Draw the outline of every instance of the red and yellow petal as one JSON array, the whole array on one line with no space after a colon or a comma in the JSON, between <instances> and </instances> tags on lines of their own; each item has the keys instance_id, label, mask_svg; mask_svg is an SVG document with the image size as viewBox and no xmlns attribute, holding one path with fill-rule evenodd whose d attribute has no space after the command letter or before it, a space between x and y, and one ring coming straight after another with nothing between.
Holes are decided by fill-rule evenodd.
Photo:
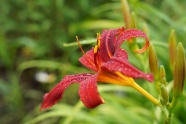
<instances>
[{"instance_id":1,"label":"red and yellow petal","mask_svg":"<svg viewBox=\"0 0 186 124\"><path fill-rule=\"evenodd\" d=\"M154 79L152 74L146 74L143 72L139 70L133 66L127 61L124 61L116 57L114 57L109 60L111 61L106 62L108 63L103 64L101 69L104 71L113 72L120 72L124 75L125 75L129 77L136 78L143 78L149 81L149 82L153 82Z\"/></svg>"}]
</instances>

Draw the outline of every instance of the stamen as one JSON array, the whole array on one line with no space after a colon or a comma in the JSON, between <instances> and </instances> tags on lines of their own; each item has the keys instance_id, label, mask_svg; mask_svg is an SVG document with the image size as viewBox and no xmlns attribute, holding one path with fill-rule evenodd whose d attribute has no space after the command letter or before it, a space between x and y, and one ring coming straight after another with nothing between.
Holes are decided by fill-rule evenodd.
<instances>
[{"instance_id":1,"label":"stamen","mask_svg":"<svg viewBox=\"0 0 186 124\"><path fill-rule=\"evenodd\" d=\"M95 45L94 50L94 54L96 54L97 53L99 48L98 49L98 45Z\"/></svg>"},{"instance_id":2,"label":"stamen","mask_svg":"<svg viewBox=\"0 0 186 124\"><path fill-rule=\"evenodd\" d=\"M94 48L94 62L97 69L99 70L100 68L99 69L100 61L98 56L98 52L100 47L100 33L97 33L97 43Z\"/></svg>"},{"instance_id":3,"label":"stamen","mask_svg":"<svg viewBox=\"0 0 186 124\"><path fill-rule=\"evenodd\" d=\"M100 47L100 41L101 43L100 38L100 33L97 33L97 44L99 49Z\"/></svg>"},{"instance_id":4,"label":"stamen","mask_svg":"<svg viewBox=\"0 0 186 124\"><path fill-rule=\"evenodd\" d=\"M94 53L95 55L98 51L100 47L100 35L101 34L97 33L97 43L94 48Z\"/></svg>"},{"instance_id":5,"label":"stamen","mask_svg":"<svg viewBox=\"0 0 186 124\"><path fill-rule=\"evenodd\" d=\"M148 48L150 44L149 40L147 38L145 44L141 49L138 50L134 50L135 53L140 54L146 51Z\"/></svg>"},{"instance_id":6,"label":"stamen","mask_svg":"<svg viewBox=\"0 0 186 124\"><path fill-rule=\"evenodd\" d=\"M130 77L124 75L120 72L115 72L119 77L123 79L124 83L125 81L127 86L132 86L134 82L134 80Z\"/></svg>"},{"instance_id":7,"label":"stamen","mask_svg":"<svg viewBox=\"0 0 186 124\"><path fill-rule=\"evenodd\" d=\"M84 56L85 54L86 59L93 65L91 66L95 66L95 65L85 53L78 39L78 36L76 36L76 39L78 43L78 45L80 48L83 54Z\"/></svg>"},{"instance_id":8,"label":"stamen","mask_svg":"<svg viewBox=\"0 0 186 124\"><path fill-rule=\"evenodd\" d=\"M85 53L78 39L78 36L76 36L76 39L78 43L78 45L80 48L84 56L85 54Z\"/></svg>"}]
</instances>

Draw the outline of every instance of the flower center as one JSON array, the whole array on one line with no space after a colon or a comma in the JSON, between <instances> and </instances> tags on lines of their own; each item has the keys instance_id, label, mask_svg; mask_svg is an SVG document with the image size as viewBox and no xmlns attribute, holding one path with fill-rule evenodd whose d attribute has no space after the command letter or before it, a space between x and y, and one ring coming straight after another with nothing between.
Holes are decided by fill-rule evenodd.
<instances>
[{"instance_id":1,"label":"flower center","mask_svg":"<svg viewBox=\"0 0 186 124\"><path fill-rule=\"evenodd\" d=\"M131 86L135 83L133 79L130 77L124 75L119 72L113 72L115 73L110 72L100 71L98 75L98 76L97 80L103 82L107 83L120 85L127 86Z\"/></svg>"}]
</instances>

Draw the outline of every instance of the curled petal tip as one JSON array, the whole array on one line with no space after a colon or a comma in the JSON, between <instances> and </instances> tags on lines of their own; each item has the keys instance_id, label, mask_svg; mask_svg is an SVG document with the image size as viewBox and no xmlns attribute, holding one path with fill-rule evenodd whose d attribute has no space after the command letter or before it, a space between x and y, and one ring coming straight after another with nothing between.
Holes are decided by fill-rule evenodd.
<instances>
[{"instance_id":1,"label":"curled petal tip","mask_svg":"<svg viewBox=\"0 0 186 124\"><path fill-rule=\"evenodd\" d=\"M45 93L47 94L44 94L43 98L44 102L47 97L49 93ZM42 110L47 108L43 107L43 102L41 106L40 105L40 110L38 111L42 111Z\"/></svg>"},{"instance_id":2,"label":"curled petal tip","mask_svg":"<svg viewBox=\"0 0 186 124\"><path fill-rule=\"evenodd\" d=\"M45 110L43 109L47 109L42 107L42 105L39 110L40 111Z\"/></svg>"},{"instance_id":3,"label":"curled petal tip","mask_svg":"<svg viewBox=\"0 0 186 124\"><path fill-rule=\"evenodd\" d=\"M134 50L134 52L140 54L146 51L148 48L150 44L149 40L147 39L146 38L146 43L145 44L142 48L138 50Z\"/></svg>"},{"instance_id":4,"label":"curled petal tip","mask_svg":"<svg viewBox=\"0 0 186 124\"><path fill-rule=\"evenodd\" d=\"M105 101L101 96L102 104L106 103L105 102Z\"/></svg>"},{"instance_id":5,"label":"curled petal tip","mask_svg":"<svg viewBox=\"0 0 186 124\"><path fill-rule=\"evenodd\" d=\"M82 101L83 102L87 108L91 109L95 108L100 105L105 103L105 100L104 99L100 97L100 101L96 101L90 104L93 104L91 105L86 105L87 104Z\"/></svg>"},{"instance_id":6,"label":"curled petal tip","mask_svg":"<svg viewBox=\"0 0 186 124\"><path fill-rule=\"evenodd\" d=\"M146 40L145 44L141 49L133 51L139 54L140 53L142 53L146 51L150 44L149 40L148 39L146 34L140 30L135 29L125 30L122 31L121 29L118 29L118 34L117 41L116 39L117 45L115 46L120 47L123 42L127 40L131 41L130 40L131 38L135 38L140 37L144 38Z\"/></svg>"},{"instance_id":7,"label":"curled petal tip","mask_svg":"<svg viewBox=\"0 0 186 124\"><path fill-rule=\"evenodd\" d=\"M45 100L49 93L45 93L47 94L44 94L43 99Z\"/></svg>"},{"instance_id":8,"label":"curled petal tip","mask_svg":"<svg viewBox=\"0 0 186 124\"><path fill-rule=\"evenodd\" d=\"M116 36L117 35L123 32L124 31L125 31L124 27L120 27L122 28L118 28L116 32Z\"/></svg>"}]
</instances>

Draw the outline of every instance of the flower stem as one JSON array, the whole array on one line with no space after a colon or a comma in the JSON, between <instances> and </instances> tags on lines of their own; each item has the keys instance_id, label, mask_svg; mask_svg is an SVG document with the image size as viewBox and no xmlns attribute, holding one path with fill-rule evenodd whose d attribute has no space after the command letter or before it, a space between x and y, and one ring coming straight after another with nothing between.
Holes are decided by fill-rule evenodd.
<instances>
[{"instance_id":1,"label":"flower stem","mask_svg":"<svg viewBox=\"0 0 186 124\"><path fill-rule=\"evenodd\" d=\"M121 80L125 86L130 86L137 90L139 92L152 102L156 105L160 106L161 104L157 99L150 94L136 83L133 79L133 78L128 77L124 75L119 72L116 72L116 73L121 79L122 77L122 81L120 78L120 82ZM117 83L121 85L123 84L121 83Z\"/></svg>"},{"instance_id":2,"label":"flower stem","mask_svg":"<svg viewBox=\"0 0 186 124\"><path fill-rule=\"evenodd\" d=\"M168 106L169 113L173 113L172 112L176 105L178 101L179 97L173 97L171 104Z\"/></svg>"},{"instance_id":3,"label":"flower stem","mask_svg":"<svg viewBox=\"0 0 186 124\"><path fill-rule=\"evenodd\" d=\"M136 83L134 82L132 85L133 89L134 88L148 99L156 105L160 106L161 105L159 101L145 90Z\"/></svg>"}]
</instances>

